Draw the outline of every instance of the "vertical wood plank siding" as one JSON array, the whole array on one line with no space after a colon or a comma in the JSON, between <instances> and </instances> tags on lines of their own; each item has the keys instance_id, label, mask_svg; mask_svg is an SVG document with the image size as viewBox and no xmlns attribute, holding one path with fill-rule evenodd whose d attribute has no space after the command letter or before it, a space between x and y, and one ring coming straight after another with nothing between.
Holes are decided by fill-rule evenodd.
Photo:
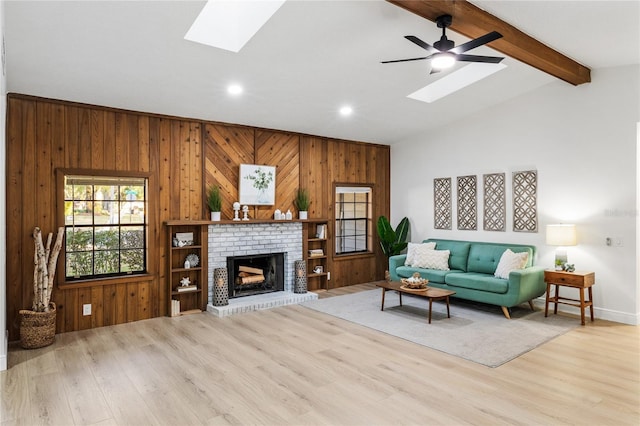
<instances>
[{"instance_id":1,"label":"vertical wood plank siding","mask_svg":"<svg viewBox=\"0 0 640 426\"><path fill-rule=\"evenodd\" d=\"M275 209L290 209L297 216L293 200L298 187L307 188L311 197L310 218L329 218L332 227L334 183L359 183L373 185L375 192L372 216L389 215L389 146L335 140L293 133L135 112L15 94L8 96L7 125L7 180L6 191L7 213L7 312L10 341L19 339L19 310L30 307L32 299L33 253L32 230L37 225L47 234L65 222L57 211L55 169L70 168L149 173L148 279L121 280L105 285L87 285L70 288L55 287L52 299L58 304L57 333L80 330L146 319L167 314L167 237L163 222L169 220L208 219L209 212L205 200L207 187L212 184L220 185L223 199L222 219L233 218L232 203L238 200L238 166L243 163L273 165L277 169L276 206L252 207L251 218L271 218ZM329 256L328 269L331 273L330 288L382 279L387 261L374 238L374 254L340 259ZM92 316L82 316L82 306L86 303L92 303Z\"/></svg>"}]
</instances>

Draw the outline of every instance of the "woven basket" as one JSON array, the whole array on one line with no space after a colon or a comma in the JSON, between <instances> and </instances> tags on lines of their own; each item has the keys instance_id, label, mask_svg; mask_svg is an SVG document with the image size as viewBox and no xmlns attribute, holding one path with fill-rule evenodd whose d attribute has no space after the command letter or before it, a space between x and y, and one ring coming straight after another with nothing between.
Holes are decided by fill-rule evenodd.
<instances>
[{"instance_id":1,"label":"woven basket","mask_svg":"<svg viewBox=\"0 0 640 426\"><path fill-rule=\"evenodd\" d=\"M56 303L50 302L50 312L36 312L29 310L20 310L19 313L21 317L20 330L20 339L22 348L27 349L32 349L44 347L52 344L55 339L56 317Z\"/></svg>"}]
</instances>

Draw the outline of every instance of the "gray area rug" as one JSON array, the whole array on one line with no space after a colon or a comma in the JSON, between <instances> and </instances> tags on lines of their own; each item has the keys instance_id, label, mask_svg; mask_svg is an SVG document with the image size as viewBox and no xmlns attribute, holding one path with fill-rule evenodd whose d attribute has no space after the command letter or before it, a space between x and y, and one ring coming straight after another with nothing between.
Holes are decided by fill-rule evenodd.
<instances>
[{"instance_id":1,"label":"gray area rug","mask_svg":"<svg viewBox=\"0 0 640 426\"><path fill-rule=\"evenodd\" d=\"M505 319L500 307L465 301L451 298L451 318L447 318L445 302L433 302L432 323L428 325L428 299L407 294L403 295L403 307L399 306L398 294L391 291L386 292L384 312L380 310L381 290L372 290L302 303L303 306L340 318L456 356L491 367L497 367L578 326L580 321L552 314L545 319L543 310L531 311L528 304L512 308L511 320Z\"/></svg>"}]
</instances>

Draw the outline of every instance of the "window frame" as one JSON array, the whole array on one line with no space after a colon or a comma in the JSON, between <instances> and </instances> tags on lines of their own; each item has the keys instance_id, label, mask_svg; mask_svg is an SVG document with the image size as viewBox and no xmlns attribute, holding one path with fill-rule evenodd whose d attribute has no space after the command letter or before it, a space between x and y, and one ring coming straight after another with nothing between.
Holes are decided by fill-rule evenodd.
<instances>
[{"instance_id":1,"label":"window frame","mask_svg":"<svg viewBox=\"0 0 640 426\"><path fill-rule=\"evenodd\" d=\"M152 213L149 208L150 202L149 198L152 173L147 172L125 171L114 170L78 169L57 168L56 173L56 180L57 196L55 201L57 209L57 220L58 226L63 228L65 233L60 259L56 271L58 286L66 288L74 288L90 286L147 281L154 276L149 272L150 266L150 255L149 251L150 233L150 224L153 223ZM66 245L66 237L67 229L65 213L65 180L66 176L84 176L98 178L102 177L109 178L120 178L145 179L146 196L144 208L145 215L142 223L133 225L137 226L142 225L144 229L144 271L129 273L122 273L87 276L76 278L66 277L67 252ZM118 226L122 226L119 220Z\"/></svg>"},{"instance_id":2,"label":"window frame","mask_svg":"<svg viewBox=\"0 0 640 426\"><path fill-rule=\"evenodd\" d=\"M334 218L334 234L333 254L338 259L347 257L368 256L376 254L373 247L373 238L374 228L373 211L375 192L375 185L368 183L357 184L351 183L337 183L334 185L333 196ZM365 236L366 248L365 250L337 253L337 246L340 239L338 229L340 221L345 219L339 219L338 198L338 192L339 188L359 188L368 189L368 200L366 204L367 217L350 219L348 220L366 220L366 232Z\"/></svg>"}]
</instances>

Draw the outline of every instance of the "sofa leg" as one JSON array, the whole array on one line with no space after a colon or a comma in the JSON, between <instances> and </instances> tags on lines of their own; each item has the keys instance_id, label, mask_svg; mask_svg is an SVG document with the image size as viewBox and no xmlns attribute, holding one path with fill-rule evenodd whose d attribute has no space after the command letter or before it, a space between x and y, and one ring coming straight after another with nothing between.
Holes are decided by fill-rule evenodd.
<instances>
[{"instance_id":1,"label":"sofa leg","mask_svg":"<svg viewBox=\"0 0 640 426\"><path fill-rule=\"evenodd\" d=\"M530 307L532 311L535 311L534 304L533 305L533 300L529 300L528 302Z\"/></svg>"},{"instance_id":2,"label":"sofa leg","mask_svg":"<svg viewBox=\"0 0 640 426\"><path fill-rule=\"evenodd\" d=\"M503 306L501 307L504 315L507 319L511 319L510 316L510 314L508 308L505 306Z\"/></svg>"}]
</instances>

